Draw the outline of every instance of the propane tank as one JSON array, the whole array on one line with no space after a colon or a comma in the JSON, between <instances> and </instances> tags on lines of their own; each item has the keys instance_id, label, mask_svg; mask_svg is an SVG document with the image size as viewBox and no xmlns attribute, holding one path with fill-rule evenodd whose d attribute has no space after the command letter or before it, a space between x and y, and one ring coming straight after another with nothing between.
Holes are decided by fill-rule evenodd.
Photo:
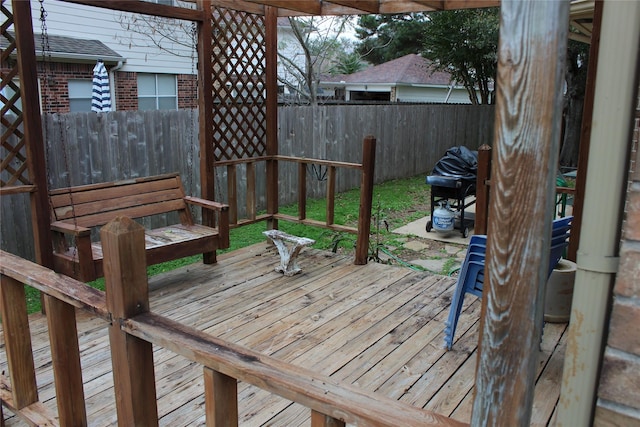
<instances>
[{"instance_id":1,"label":"propane tank","mask_svg":"<svg viewBox=\"0 0 640 427\"><path fill-rule=\"evenodd\" d=\"M434 210L433 217L433 228L435 231L444 233L454 231L455 213L450 209L448 201L445 201L444 207L441 201L438 208Z\"/></svg>"}]
</instances>

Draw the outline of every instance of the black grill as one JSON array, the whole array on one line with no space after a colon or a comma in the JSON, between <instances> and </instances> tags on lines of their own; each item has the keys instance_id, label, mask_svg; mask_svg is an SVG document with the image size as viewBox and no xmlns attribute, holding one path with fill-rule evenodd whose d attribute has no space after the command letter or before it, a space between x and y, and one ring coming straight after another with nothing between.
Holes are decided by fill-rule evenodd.
<instances>
[{"instance_id":1,"label":"black grill","mask_svg":"<svg viewBox=\"0 0 640 427\"><path fill-rule=\"evenodd\" d=\"M477 151L471 151L464 146L450 148L446 153L436 164L431 175L426 177L426 184L430 185L431 218L433 218L434 212L437 205L443 202L447 202L450 208L457 212L455 224L455 228L460 229L463 237L468 237L468 228L473 226L473 219L465 217L465 209L475 204L477 165ZM426 226L426 231L430 232L432 228L432 220L430 219ZM470 196L474 196L472 200L466 201Z\"/></svg>"}]
</instances>

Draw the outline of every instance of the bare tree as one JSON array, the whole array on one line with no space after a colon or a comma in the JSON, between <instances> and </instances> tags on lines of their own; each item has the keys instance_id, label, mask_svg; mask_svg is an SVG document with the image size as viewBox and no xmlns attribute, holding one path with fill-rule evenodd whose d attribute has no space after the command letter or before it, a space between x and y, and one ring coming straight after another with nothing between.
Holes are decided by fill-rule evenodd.
<instances>
[{"instance_id":1,"label":"bare tree","mask_svg":"<svg viewBox=\"0 0 640 427\"><path fill-rule=\"evenodd\" d=\"M340 39L350 24L350 16L341 17L304 17L288 18L289 26L283 28L285 35L278 44L278 56L279 60L278 75L279 84L285 87L293 100L306 103L317 103L321 75L328 74L342 55L351 50L349 41ZM156 48L159 52L163 52L180 57L193 58L195 48L196 28L191 22L152 16L122 13L119 18L120 24L127 34L116 36L120 42L135 46Z\"/></svg>"},{"instance_id":2,"label":"bare tree","mask_svg":"<svg viewBox=\"0 0 640 427\"><path fill-rule=\"evenodd\" d=\"M281 71L278 77L280 84L287 88L296 100L312 104L317 104L319 97L319 84L322 75L329 73L349 44L341 38L350 24L350 17L346 16L336 17L302 17L288 18L293 40L284 40L279 43L278 55Z\"/></svg>"},{"instance_id":3,"label":"bare tree","mask_svg":"<svg viewBox=\"0 0 640 427\"><path fill-rule=\"evenodd\" d=\"M139 14L119 13L118 20L121 26L126 31L126 35L116 35L117 40L130 46L145 47L153 47L163 52L176 56L190 58L195 50L196 30L195 24L189 21ZM179 6L191 8L195 5L190 2L179 1Z\"/></svg>"}]
</instances>

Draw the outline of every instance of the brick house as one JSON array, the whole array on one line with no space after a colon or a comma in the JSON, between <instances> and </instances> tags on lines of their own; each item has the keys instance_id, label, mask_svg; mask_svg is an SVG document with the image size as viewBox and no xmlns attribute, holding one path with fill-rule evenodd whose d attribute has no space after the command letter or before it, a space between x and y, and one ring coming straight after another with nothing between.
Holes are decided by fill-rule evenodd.
<instances>
[{"instance_id":1,"label":"brick house","mask_svg":"<svg viewBox=\"0 0 640 427\"><path fill-rule=\"evenodd\" d=\"M85 5L68 3L57 0L43 0L42 5L46 12L45 22L49 48L45 51L45 61L39 61L39 75L45 76L49 83L48 89L41 85L43 112L58 113L90 111L92 70L97 60L102 59L108 71L113 110L176 109L196 108L197 104L197 69L196 48L190 34L191 27L180 21L146 22L136 14L107 10ZM32 18L37 54L41 59L43 42L40 3L33 1L32 6ZM286 18L278 20L278 38L286 47L285 54L298 52ZM149 0L157 3L168 4L178 3L188 7L190 3L177 0ZM285 72L279 68L279 75Z\"/></svg>"},{"instance_id":2,"label":"brick house","mask_svg":"<svg viewBox=\"0 0 640 427\"><path fill-rule=\"evenodd\" d=\"M126 59L100 41L53 35L47 35L49 48L42 54L42 38L39 33L36 37L36 48L42 60L38 62L38 73L41 77L41 90L43 113L62 113L90 111L93 69L97 60L102 60L108 70L114 109L121 110L195 108L197 87L194 75L189 74L165 75L161 74L153 75L121 70ZM164 81L169 90L164 94L158 94L154 97L145 97L138 92L140 83L148 82L148 86L157 85L157 80Z\"/></svg>"},{"instance_id":3,"label":"brick house","mask_svg":"<svg viewBox=\"0 0 640 427\"><path fill-rule=\"evenodd\" d=\"M93 69L98 59L102 59L108 71L113 110L168 109L194 108L196 104L195 66L189 40L178 43L180 37L187 38L189 34L177 31L178 41L163 41L155 46L149 36L142 33L133 36L124 29L140 18L136 14L102 10L89 6L64 3L57 0L46 0L41 3L46 14L44 24L41 20L41 4L32 1L32 16L37 54L45 60L38 63L38 73L41 77L41 95L45 112L67 112L90 111L91 88ZM153 0L157 3L171 3L173 0ZM42 44L49 47L43 53ZM150 22L149 33L153 31ZM44 79L49 83L45 88Z\"/></svg>"},{"instance_id":4,"label":"brick house","mask_svg":"<svg viewBox=\"0 0 640 427\"><path fill-rule=\"evenodd\" d=\"M603 426L624 426L640 425L640 381L638 381L640 369L640 335L635 327L640 319L640 243L640 169L638 165L640 158L640 87L639 89L631 145L628 192L620 254L620 265L613 290L613 297L607 341L605 345L603 362L598 391L598 399L595 415L594 425Z\"/></svg>"}]
</instances>

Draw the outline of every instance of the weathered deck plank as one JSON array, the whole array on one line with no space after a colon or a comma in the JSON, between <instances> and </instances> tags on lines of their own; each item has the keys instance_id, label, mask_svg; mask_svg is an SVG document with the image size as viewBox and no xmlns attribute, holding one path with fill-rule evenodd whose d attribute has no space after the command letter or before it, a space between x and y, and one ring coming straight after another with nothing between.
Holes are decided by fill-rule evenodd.
<instances>
[{"instance_id":1,"label":"weathered deck plank","mask_svg":"<svg viewBox=\"0 0 640 427\"><path fill-rule=\"evenodd\" d=\"M458 334L452 352L443 348L443 331L455 279L379 264L355 266L349 258L306 248L300 255L301 274L289 278L272 270L278 261L277 251L265 243L221 255L217 265L198 264L150 278L151 310L224 339L378 393L466 421L470 419L476 358L480 301L468 297L458 325ZM154 347L156 386L160 424L164 426L204 425L204 380L202 367L168 351ZM77 316L87 413L91 427L116 425L115 405L106 324L79 311ZM238 386L239 418L242 426L309 426L310 410L241 382ZM545 329L540 355L538 382L532 425L546 424L553 416L559 390L566 325L548 324ZM45 318L36 313L30 317L40 401L55 412L55 399ZM5 409L6 426L23 425ZM6 369L5 353L0 350L0 369Z\"/></svg>"}]
</instances>

